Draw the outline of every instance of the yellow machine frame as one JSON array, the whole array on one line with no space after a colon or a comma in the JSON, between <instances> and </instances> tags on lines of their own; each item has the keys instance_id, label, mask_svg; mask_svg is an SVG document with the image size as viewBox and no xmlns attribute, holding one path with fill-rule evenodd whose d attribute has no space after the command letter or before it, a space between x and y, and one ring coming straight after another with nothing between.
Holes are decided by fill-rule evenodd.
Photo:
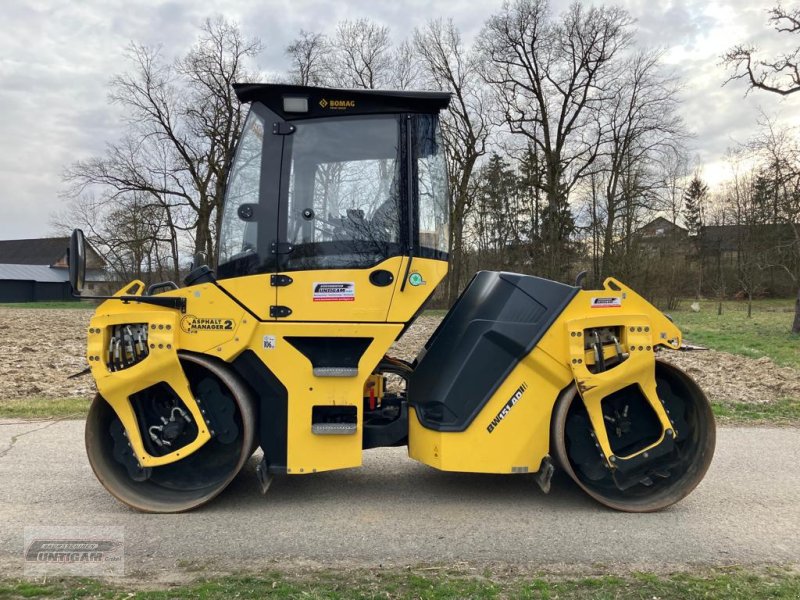
<instances>
[{"instance_id":1,"label":"yellow machine frame","mask_svg":"<svg viewBox=\"0 0 800 600\"><path fill-rule=\"evenodd\" d=\"M87 355L99 392L118 414L141 466L150 467L176 462L196 451L211 438L207 428L200 427L196 439L179 450L157 457L146 452L130 401L132 395L156 383L166 382L179 396L198 423L205 422L180 365L179 351L202 353L229 363L246 350L252 350L287 388L289 409L287 428L287 474L304 474L362 465L362 399L369 393L366 386L377 364L446 272L446 262L415 258L413 268L429 286L408 286L400 293L401 276L389 291L365 285L369 270L346 274L367 292L353 303L339 303L340 317L336 322L301 322L284 319L259 320L215 285L208 282L180 292L188 298L186 315L167 308L105 301L90 322ZM574 380L586 406L602 453L609 462L632 458L614 456L606 433L599 401L610 393L637 383L660 419L664 435L672 435L673 427L655 391L655 348L660 345L678 348L682 334L662 313L620 282L609 278L602 292L580 290L530 354L519 362L465 432L442 432L425 429L410 410L408 449L410 457L441 470L494 473L523 473L537 471L550 448L549 430L554 401ZM373 339L358 365L358 376L343 378L315 377L308 359L284 339L291 336L361 336ZM125 323L147 323L149 334L149 357L130 368L111 372L103 358L111 326ZM584 348L584 330L613 325L623 327L622 350L630 356L620 366L602 373L590 372L595 356ZM319 436L310 431L312 405L355 405L358 417L355 435ZM278 289L283 302L299 306L312 281L339 281L345 274L334 271L301 273L300 284ZM244 300L257 297L268 274L219 282L231 295ZM513 408L490 433L486 427L517 393ZM378 266L402 274L408 259L395 257ZM117 295L141 293L141 282L133 282ZM604 308L592 303L597 294L616 300ZM314 312L332 308L308 306L301 317L315 317ZM606 346L610 358L615 349Z\"/></svg>"}]
</instances>

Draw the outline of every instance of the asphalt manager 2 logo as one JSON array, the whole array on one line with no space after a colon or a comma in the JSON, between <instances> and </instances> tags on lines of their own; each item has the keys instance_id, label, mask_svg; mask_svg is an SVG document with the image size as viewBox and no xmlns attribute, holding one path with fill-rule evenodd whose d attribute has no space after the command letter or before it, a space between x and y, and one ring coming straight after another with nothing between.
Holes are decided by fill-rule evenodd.
<instances>
[{"instance_id":1,"label":"asphalt manager 2 logo","mask_svg":"<svg viewBox=\"0 0 800 600\"><path fill-rule=\"evenodd\" d=\"M488 433L492 433L494 430L507 415L517 402L521 399L528 387L527 383L523 382L504 406L490 423L487 427Z\"/></svg>"}]
</instances>

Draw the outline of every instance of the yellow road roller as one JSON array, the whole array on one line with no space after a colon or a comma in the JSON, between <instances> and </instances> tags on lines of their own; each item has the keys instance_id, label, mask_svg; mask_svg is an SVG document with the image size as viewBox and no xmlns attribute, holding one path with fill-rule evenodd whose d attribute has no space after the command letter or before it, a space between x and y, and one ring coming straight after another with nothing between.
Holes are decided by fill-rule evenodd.
<instances>
[{"instance_id":1,"label":"yellow road roller","mask_svg":"<svg viewBox=\"0 0 800 600\"><path fill-rule=\"evenodd\" d=\"M609 508L633 512L657 511L683 498L701 481L712 459L716 429L709 403L697 384L678 368L657 359L657 348L680 348L681 332L666 316L618 280L608 278L601 289L589 290L529 275L484 271L476 274L412 363L386 354L415 319L448 270L448 186L439 114L450 101L448 93L350 90L267 84L240 84L234 91L250 109L229 174L214 271L197 261L181 286L171 281L148 286L134 280L99 305L88 327L87 359L98 390L86 420L86 449L96 477L113 496L132 508L150 513L193 510L221 493L260 446L264 455L255 471L265 492L274 476L300 476L360 466L364 449L406 445L411 458L442 471L530 476L547 492L554 469L561 468L589 495ZM70 279L77 294L83 289L86 251L82 232L74 231L70 243Z\"/></svg>"}]
</instances>

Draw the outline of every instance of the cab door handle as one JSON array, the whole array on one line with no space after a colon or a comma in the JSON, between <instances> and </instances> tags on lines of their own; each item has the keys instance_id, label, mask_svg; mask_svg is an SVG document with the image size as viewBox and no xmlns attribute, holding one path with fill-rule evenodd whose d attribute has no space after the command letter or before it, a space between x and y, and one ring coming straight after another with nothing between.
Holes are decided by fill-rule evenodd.
<instances>
[{"instance_id":1,"label":"cab door handle","mask_svg":"<svg viewBox=\"0 0 800 600\"><path fill-rule=\"evenodd\" d=\"M394 275L390 272L386 270L382 269L377 269L379 270L372 271L369 276L369 279L372 284L378 287L384 287L390 285L394 280Z\"/></svg>"}]
</instances>

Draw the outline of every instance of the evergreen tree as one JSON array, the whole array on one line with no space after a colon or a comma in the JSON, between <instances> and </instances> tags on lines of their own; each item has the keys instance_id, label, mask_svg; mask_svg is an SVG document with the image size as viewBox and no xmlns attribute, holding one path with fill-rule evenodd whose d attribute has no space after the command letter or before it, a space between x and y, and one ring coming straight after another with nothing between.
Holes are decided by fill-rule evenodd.
<instances>
[{"instance_id":1,"label":"evergreen tree","mask_svg":"<svg viewBox=\"0 0 800 600\"><path fill-rule=\"evenodd\" d=\"M528 215L529 232L528 236L532 255L538 254L541 237L541 221L543 208L547 200L543 197L543 192L545 177L545 165L533 144L529 144L519 164L519 175L520 199Z\"/></svg>"},{"instance_id":2,"label":"evergreen tree","mask_svg":"<svg viewBox=\"0 0 800 600\"><path fill-rule=\"evenodd\" d=\"M519 195L519 184L516 174L508 162L495 153L491 155L479 174L480 181L475 204L475 228L477 247L487 260L499 268L510 268L514 259L509 253L518 247L522 238L525 220L524 209L520 208Z\"/></svg>"},{"instance_id":3,"label":"evergreen tree","mask_svg":"<svg viewBox=\"0 0 800 600\"><path fill-rule=\"evenodd\" d=\"M702 239L704 220L704 207L708 193L708 186L695 174L685 192L683 214L686 227L694 242L697 264L697 278L696 297L700 299L703 289L704 269Z\"/></svg>"},{"instance_id":4,"label":"evergreen tree","mask_svg":"<svg viewBox=\"0 0 800 600\"><path fill-rule=\"evenodd\" d=\"M687 229L692 236L701 236L704 222L704 206L707 199L708 191L708 186L695 174L684 195L684 205L683 214Z\"/></svg>"}]
</instances>

